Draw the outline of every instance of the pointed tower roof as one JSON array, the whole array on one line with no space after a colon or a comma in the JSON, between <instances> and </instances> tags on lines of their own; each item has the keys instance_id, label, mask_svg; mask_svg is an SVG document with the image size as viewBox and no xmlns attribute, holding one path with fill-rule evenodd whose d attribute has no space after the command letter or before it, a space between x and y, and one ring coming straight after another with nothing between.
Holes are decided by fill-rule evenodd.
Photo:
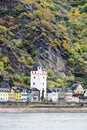
<instances>
[{"instance_id":1,"label":"pointed tower roof","mask_svg":"<svg viewBox=\"0 0 87 130\"><path fill-rule=\"evenodd\" d=\"M42 64L39 62L41 61L38 62L34 65L33 70L36 71L38 67L42 68L42 70L46 70Z\"/></svg>"}]
</instances>

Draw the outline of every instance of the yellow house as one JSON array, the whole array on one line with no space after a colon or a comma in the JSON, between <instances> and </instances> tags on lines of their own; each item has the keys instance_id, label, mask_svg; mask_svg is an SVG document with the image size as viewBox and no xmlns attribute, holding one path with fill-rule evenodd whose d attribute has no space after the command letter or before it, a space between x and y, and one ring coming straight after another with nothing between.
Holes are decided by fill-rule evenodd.
<instances>
[{"instance_id":1,"label":"yellow house","mask_svg":"<svg viewBox=\"0 0 87 130\"><path fill-rule=\"evenodd\" d=\"M9 101L16 101L16 94L14 89L11 89L9 93Z\"/></svg>"},{"instance_id":2,"label":"yellow house","mask_svg":"<svg viewBox=\"0 0 87 130\"><path fill-rule=\"evenodd\" d=\"M18 102L22 101L21 100L22 95L20 90L17 90L16 93L16 101Z\"/></svg>"}]
</instances>

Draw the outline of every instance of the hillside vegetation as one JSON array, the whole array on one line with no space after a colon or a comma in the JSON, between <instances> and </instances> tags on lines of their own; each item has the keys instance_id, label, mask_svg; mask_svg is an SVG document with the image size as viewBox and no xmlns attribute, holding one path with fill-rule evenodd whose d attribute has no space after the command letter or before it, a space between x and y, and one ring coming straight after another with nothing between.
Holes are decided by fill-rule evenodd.
<instances>
[{"instance_id":1,"label":"hillside vegetation","mask_svg":"<svg viewBox=\"0 0 87 130\"><path fill-rule=\"evenodd\" d=\"M50 81L48 85L53 87L56 86L67 86L75 82L79 81L83 83L83 85L87 85L87 81L86 83L87 77L87 1L85 0L0 0L0 76L1 74L0 79L1 82L5 80L9 81L14 85L20 85L24 87L28 87L30 83L30 79L29 77L30 71L38 61L39 62L48 70L48 76L51 81Z\"/></svg>"}]
</instances>

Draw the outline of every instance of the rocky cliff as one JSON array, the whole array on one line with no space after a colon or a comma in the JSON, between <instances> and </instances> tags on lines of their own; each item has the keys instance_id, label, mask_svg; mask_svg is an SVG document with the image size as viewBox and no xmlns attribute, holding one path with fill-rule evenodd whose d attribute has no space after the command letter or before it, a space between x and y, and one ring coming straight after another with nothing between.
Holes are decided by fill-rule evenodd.
<instances>
[{"instance_id":1,"label":"rocky cliff","mask_svg":"<svg viewBox=\"0 0 87 130\"><path fill-rule=\"evenodd\" d=\"M21 84L24 86L29 84L29 78L30 71L34 66L37 62L40 62L46 69L52 73L51 78L66 77L74 76L78 78L79 81L84 81L87 75L86 76L87 68L87 58L86 53L87 55L86 36L86 28L87 30L86 23L87 25L86 18L87 20L86 13L86 5L87 5L86 1L81 0L80 3L78 0L76 1L70 1L66 0L64 1L56 0L58 1L52 0L46 0L42 1L38 0L27 0L23 1L13 0L0 0L0 72L4 79L11 80L14 82Z\"/></svg>"}]
</instances>

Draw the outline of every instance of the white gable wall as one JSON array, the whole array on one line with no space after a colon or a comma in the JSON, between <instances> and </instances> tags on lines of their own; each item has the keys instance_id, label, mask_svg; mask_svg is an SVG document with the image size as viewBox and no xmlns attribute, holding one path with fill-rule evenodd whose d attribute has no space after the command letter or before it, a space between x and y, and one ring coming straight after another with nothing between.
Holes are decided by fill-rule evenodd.
<instances>
[{"instance_id":1,"label":"white gable wall","mask_svg":"<svg viewBox=\"0 0 87 130\"><path fill-rule=\"evenodd\" d=\"M53 92L51 93L47 93L47 98L46 96L47 101L58 102L58 92Z\"/></svg>"},{"instance_id":2,"label":"white gable wall","mask_svg":"<svg viewBox=\"0 0 87 130\"><path fill-rule=\"evenodd\" d=\"M75 91L74 89L74 93L83 94L84 92L84 90L82 86L80 84Z\"/></svg>"},{"instance_id":3,"label":"white gable wall","mask_svg":"<svg viewBox=\"0 0 87 130\"><path fill-rule=\"evenodd\" d=\"M0 101L8 101L8 92L0 92Z\"/></svg>"}]
</instances>

